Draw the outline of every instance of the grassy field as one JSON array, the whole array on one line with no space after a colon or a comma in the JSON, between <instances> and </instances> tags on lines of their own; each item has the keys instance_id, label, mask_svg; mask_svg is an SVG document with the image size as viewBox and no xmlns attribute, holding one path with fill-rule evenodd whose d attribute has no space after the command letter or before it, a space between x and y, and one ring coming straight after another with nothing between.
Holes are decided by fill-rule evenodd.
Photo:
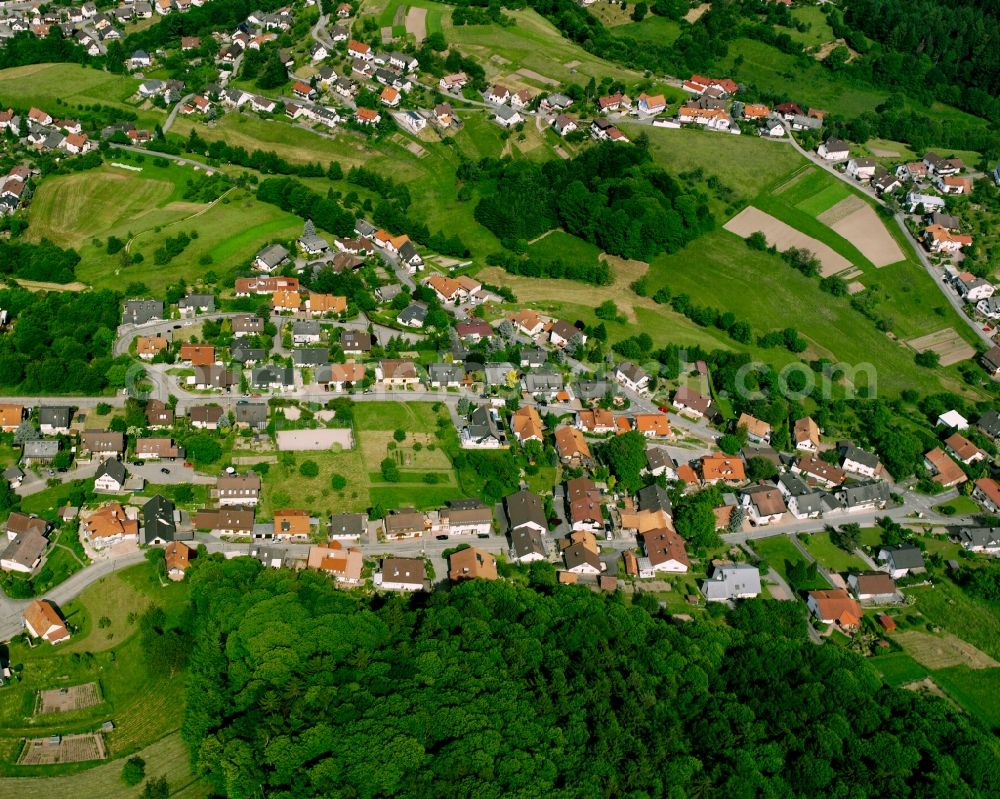
<instances>
[{"instance_id":1,"label":"grassy field","mask_svg":"<svg viewBox=\"0 0 1000 799\"><path fill-rule=\"evenodd\" d=\"M521 69L528 69L554 81L584 84L592 77L599 79L609 76L627 81L636 81L643 78L641 73L614 64L591 54L562 36L556 27L533 11L505 9L504 13L514 17L516 24L508 29L493 25L452 26L450 15L443 20L443 32L447 41L483 64L488 77L507 76ZM566 66L577 61L576 66Z\"/></svg>"},{"instance_id":2,"label":"grassy field","mask_svg":"<svg viewBox=\"0 0 1000 799\"><path fill-rule=\"evenodd\" d=\"M1000 668L982 669L971 669L965 666L954 666L949 668L934 671L932 675L935 682L963 707L969 714L980 721L987 727L994 730L1000 727L1000 703L996 700L1000 692Z\"/></svg>"},{"instance_id":3,"label":"grassy field","mask_svg":"<svg viewBox=\"0 0 1000 799\"><path fill-rule=\"evenodd\" d=\"M57 649L45 644L30 648L16 640L10 647L10 662L21 678L0 691L0 773L6 776L16 775L35 776L83 771L88 764L69 764L52 767L19 767L12 764L23 737L91 731L110 718L115 722L115 730L106 736L109 752L115 757L135 752L179 727L179 710L183 705L183 677L149 674L133 619L130 624L128 613L139 613L152 601L164 608L169 618L177 620L187 596L187 585L170 583L162 587L151 566L145 563L102 579L62 608L66 620L77 630L69 643ZM31 717L37 691L54 687L75 685L98 681L104 702L91 708L35 718ZM102 628L100 618L107 617L110 623Z\"/></svg>"},{"instance_id":4,"label":"grassy field","mask_svg":"<svg viewBox=\"0 0 1000 799\"><path fill-rule=\"evenodd\" d=\"M778 535L751 542L751 545L758 555L787 580L789 566L799 562L804 562L805 559L788 536L784 535ZM829 587L826 581L821 577L817 576L815 583L811 585L802 587L809 589L824 589Z\"/></svg>"},{"instance_id":5,"label":"grassy field","mask_svg":"<svg viewBox=\"0 0 1000 799\"><path fill-rule=\"evenodd\" d=\"M659 45L670 45L679 37L681 30L679 22L655 15L649 14L640 22L629 22L611 28L613 35L631 38L641 42L647 42Z\"/></svg>"},{"instance_id":6,"label":"grassy field","mask_svg":"<svg viewBox=\"0 0 1000 799\"><path fill-rule=\"evenodd\" d=\"M820 6L801 6L791 10L791 17L798 22L803 22L810 26L808 31L801 32L793 28L778 28L780 32L786 33L793 39L802 43L807 47L814 47L834 40L833 32Z\"/></svg>"},{"instance_id":7,"label":"grassy field","mask_svg":"<svg viewBox=\"0 0 1000 799\"><path fill-rule=\"evenodd\" d=\"M905 589L906 594L915 598L915 609L935 624L978 648L995 659L1000 659L1000 603L972 599L947 578L936 579L933 586L914 587Z\"/></svg>"},{"instance_id":8,"label":"grassy field","mask_svg":"<svg viewBox=\"0 0 1000 799\"><path fill-rule=\"evenodd\" d=\"M130 99L135 93L140 81L132 77L112 74L74 64L34 64L0 71L0 97L4 97L4 102L22 106L38 105L54 116L74 117L74 112L98 103L132 111L139 115L139 123L150 126L165 119L166 113L155 108L147 111L140 110Z\"/></svg>"},{"instance_id":9,"label":"grassy field","mask_svg":"<svg viewBox=\"0 0 1000 799\"><path fill-rule=\"evenodd\" d=\"M121 781L121 773L125 758L110 761L76 774L60 776L27 778L0 778L0 793L19 799L52 799L56 797L73 797L77 799L136 799L142 794L143 784L128 788ZM198 780L191 772L188 752L176 731L142 749L137 753L146 763L146 774L151 777L165 776L173 796L188 799L203 799L211 794L208 786Z\"/></svg>"},{"instance_id":10,"label":"grassy field","mask_svg":"<svg viewBox=\"0 0 1000 799\"><path fill-rule=\"evenodd\" d=\"M808 550L822 566L839 573L851 570L863 571L868 567L860 558L841 549L833 544L828 533L823 532L800 537Z\"/></svg>"},{"instance_id":11,"label":"grassy field","mask_svg":"<svg viewBox=\"0 0 1000 799\"><path fill-rule=\"evenodd\" d=\"M967 515L979 513L981 510L977 503L969 497L961 495L935 507L935 510L941 511L943 509L948 508L953 509L955 515Z\"/></svg>"},{"instance_id":12,"label":"grassy field","mask_svg":"<svg viewBox=\"0 0 1000 799\"><path fill-rule=\"evenodd\" d=\"M881 673L886 683L892 686L899 686L922 679L928 675L928 670L909 655L904 652L894 652L872 658L868 661Z\"/></svg>"}]
</instances>

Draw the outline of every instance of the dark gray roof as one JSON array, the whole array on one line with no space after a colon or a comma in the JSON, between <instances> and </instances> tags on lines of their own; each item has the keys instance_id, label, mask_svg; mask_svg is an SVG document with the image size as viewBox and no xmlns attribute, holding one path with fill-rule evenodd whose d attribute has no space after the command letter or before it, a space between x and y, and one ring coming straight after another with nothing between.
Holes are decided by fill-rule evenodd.
<instances>
[{"instance_id":1,"label":"dark gray roof","mask_svg":"<svg viewBox=\"0 0 1000 799\"><path fill-rule=\"evenodd\" d=\"M127 300L124 304L123 323L141 324L156 319L162 319L164 307L162 301L158 300Z\"/></svg>"},{"instance_id":2,"label":"dark gray roof","mask_svg":"<svg viewBox=\"0 0 1000 799\"><path fill-rule=\"evenodd\" d=\"M55 439L38 439L24 442L23 449L23 458L28 459L54 458L59 453L59 441Z\"/></svg>"},{"instance_id":3,"label":"dark gray roof","mask_svg":"<svg viewBox=\"0 0 1000 799\"><path fill-rule=\"evenodd\" d=\"M244 364L251 361L257 362L263 360L266 356L266 350L263 348L251 348L239 343L232 345L231 352L232 358L237 361Z\"/></svg>"},{"instance_id":4,"label":"dark gray roof","mask_svg":"<svg viewBox=\"0 0 1000 799\"><path fill-rule=\"evenodd\" d=\"M260 426L266 425L268 417L268 407L266 403L258 402L238 401L235 407L235 421L239 423Z\"/></svg>"},{"instance_id":5,"label":"dark gray roof","mask_svg":"<svg viewBox=\"0 0 1000 799\"><path fill-rule=\"evenodd\" d=\"M485 405L479 405L470 414L466 429L466 433L469 440L477 442L482 442L491 439L502 441L502 435L489 406Z\"/></svg>"},{"instance_id":6,"label":"dark gray roof","mask_svg":"<svg viewBox=\"0 0 1000 799\"><path fill-rule=\"evenodd\" d=\"M1000 437L1000 413L991 409L983 413L976 425L985 433L994 438Z\"/></svg>"},{"instance_id":7,"label":"dark gray roof","mask_svg":"<svg viewBox=\"0 0 1000 799\"><path fill-rule=\"evenodd\" d=\"M803 480L796 475L791 473L784 473L778 476L778 483L792 496L802 496L810 493L810 489Z\"/></svg>"},{"instance_id":8,"label":"dark gray roof","mask_svg":"<svg viewBox=\"0 0 1000 799\"><path fill-rule=\"evenodd\" d=\"M891 558L894 568L901 569L916 569L925 567L923 555L920 549L914 545L884 546L882 551L888 553Z\"/></svg>"},{"instance_id":9,"label":"dark gray roof","mask_svg":"<svg viewBox=\"0 0 1000 799\"><path fill-rule=\"evenodd\" d=\"M422 322L426 319L427 313L427 308L423 303L415 302L403 309L398 316L398 320L402 323L409 323L413 321L418 321Z\"/></svg>"},{"instance_id":10,"label":"dark gray roof","mask_svg":"<svg viewBox=\"0 0 1000 799\"><path fill-rule=\"evenodd\" d=\"M587 401L603 399L607 394L613 390L611 383L605 380L585 380L573 384L573 393L578 399Z\"/></svg>"},{"instance_id":11,"label":"dark gray roof","mask_svg":"<svg viewBox=\"0 0 1000 799\"><path fill-rule=\"evenodd\" d=\"M325 348L299 348L292 351L293 362L297 366L314 366L323 365L329 363L329 351Z\"/></svg>"},{"instance_id":12,"label":"dark gray roof","mask_svg":"<svg viewBox=\"0 0 1000 799\"><path fill-rule=\"evenodd\" d=\"M366 532L365 515L357 513L345 513L332 516L329 527L329 534L331 537L336 536L355 536L360 537Z\"/></svg>"},{"instance_id":13,"label":"dark gray roof","mask_svg":"<svg viewBox=\"0 0 1000 799\"><path fill-rule=\"evenodd\" d=\"M544 540L541 532L533 528L525 527L513 530L511 537L511 543L517 557L522 558L531 554L536 554L546 557L546 550Z\"/></svg>"},{"instance_id":14,"label":"dark gray roof","mask_svg":"<svg viewBox=\"0 0 1000 799\"><path fill-rule=\"evenodd\" d=\"M283 386L289 386L294 385L294 370L290 367L281 367L274 365L268 365L253 369L251 379L253 385L259 387L267 387L272 384L279 384Z\"/></svg>"},{"instance_id":15,"label":"dark gray roof","mask_svg":"<svg viewBox=\"0 0 1000 799\"><path fill-rule=\"evenodd\" d=\"M541 499L532 492L525 489L508 496L503 499L511 531L530 523L536 524L544 529L548 528Z\"/></svg>"},{"instance_id":16,"label":"dark gray roof","mask_svg":"<svg viewBox=\"0 0 1000 799\"><path fill-rule=\"evenodd\" d=\"M157 538L171 541L175 540L177 528L174 518L175 506L171 501L158 494L148 501L143 507L143 537L144 543L148 544Z\"/></svg>"},{"instance_id":17,"label":"dark gray roof","mask_svg":"<svg viewBox=\"0 0 1000 799\"><path fill-rule=\"evenodd\" d=\"M406 263L409 263L415 259L420 257L414 245L410 240L401 245L398 251L399 256L402 261Z\"/></svg>"},{"instance_id":18,"label":"dark gray roof","mask_svg":"<svg viewBox=\"0 0 1000 799\"><path fill-rule=\"evenodd\" d=\"M124 483L126 476L126 470L124 465L119 461L115 459L106 459L99 467L94 477L98 479L106 475L120 483Z\"/></svg>"},{"instance_id":19,"label":"dark gray roof","mask_svg":"<svg viewBox=\"0 0 1000 799\"><path fill-rule=\"evenodd\" d=\"M295 320L292 325L292 335L319 335L321 332L321 326L318 320Z\"/></svg>"},{"instance_id":20,"label":"dark gray roof","mask_svg":"<svg viewBox=\"0 0 1000 799\"><path fill-rule=\"evenodd\" d=\"M39 423L43 425L50 425L53 427L68 427L70 423L72 415L72 408L69 406L41 406L38 411Z\"/></svg>"},{"instance_id":21,"label":"dark gray roof","mask_svg":"<svg viewBox=\"0 0 1000 799\"><path fill-rule=\"evenodd\" d=\"M461 381L465 376L465 371L464 367L458 364L450 363L433 363L428 366L428 373L430 382L439 382L444 383Z\"/></svg>"},{"instance_id":22,"label":"dark gray roof","mask_svg":"<svg viewBox=\"0 0 1000 799\"><path fill-rule=\"evenodd\" d=\"M887 483L879 481L850 487L838 492L836 496L843 504L848 509L859 506L875 503L887 502L889 498L889 487Z\"/></svg>"},{"instance_id":23,"label":"dark gray roof","mask_svg":"<svg viewBox=\"0 0 1000 799\"><path fill-rule=\"evenodd\" d=\"M652 484L640 490L637 494L639 509L643 511L647 510L655 512L655 511L662 510L668 514L672 514L672 504L668 492L663 488L657 484Z\"/></svg>"},{"instance_id":24,"label":"dark gray roof","mask_svg":"<svg viewBox=\"0 0 1000 799\"><path fill-rule=\"evenodd\" d=\"M207 307L209 311L213 311L215 307L215 298L213 294L190 294L179 301L179 308L198 308Z\"/></svg>"},{"instance_id":25,"label":"dark gray roof","mask_svg":"<svg viewBox=\"0 0 1000 799\"><path fill-rule=\"evenodd\" d=\"M873 469L877 468L879 464L879 459L875 454L871 453L852 445L842 448L842 462L848 459Z\"/></svg>"},{"instance_id":26,"label":"dark gray roof","mask_svg":"<svg viewBox=\"0 0 1000 799\"><path fill-rule=\"evenodd\" d=\"M960 544L969 547L987 547L991 548L1000 547L1000 528L990 527L982 527L972 528L964 527L959 529L957 536Z\"/></svg>"},{"instance_id":27,"label":"dark gray roof","mask_svg":"<svg viewBox=\"0 0 1000 799\"><path fill-rule=\"evenodd\" d=\"M547 391L558 391L562 389L564 384L563 377L560 373L554 370L540 370L524 374L523 381L525 390L531 393Z\"/></svg>"}]
</instances>

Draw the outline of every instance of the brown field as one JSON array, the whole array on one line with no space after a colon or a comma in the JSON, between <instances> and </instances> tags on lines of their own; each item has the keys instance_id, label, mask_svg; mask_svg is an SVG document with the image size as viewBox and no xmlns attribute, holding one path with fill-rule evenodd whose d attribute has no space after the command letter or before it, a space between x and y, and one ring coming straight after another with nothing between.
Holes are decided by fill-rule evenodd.
<instances>
[{"instance_id":1,"label":"brown field","mask_svg":"<svg viewBox=\"0 0 1000 799\"><path fill-rule=\"evenodd\" d=\"M698 6L688 11L683 18L686 22L693 24L711 8L711 3L703 3Z\"/></svg>"},{"instance_id":2,"label":"brown field","mask_svg":"<svg viewBox=\"0 0 1000 799\"><path fill-rule=\"evenodd\" d=\"M427 9L412 7L408 9L405 18L405 26L408 33L414 36L418 43L423 41L426 37L426 21Z\"/></svg>"},{"instance_id":3,"label":"brown field","mask_svg":"<svg viewBox=\"0 0 1000 799\"><path fill-rule=\"evenodd\" d=\"M906 343L918 352L932 350L939 355L941 365L946 366L974 357L975 349L961 338L959 334L952 328L946 328L912 340Z\"/></svg>"},{"instance_id":4,"label":"brown field","mask_svg":"<svg viewBox=\"0 0 1000 799\"><path fill-rule=\"evenodd\" d=\"M972 669L985 669L1000 666L993 658L975 647L951 634L939 636L915 631L908 631L897 635L895 639L913 658L928 669L935 670L960 665L964 665Z\"/></svg>"},{"instance_id":5,"label":"brown field","mask_svg":"<svg viewBox=\"0 0 1000 799\"><path fill-rule=\"evenodd\" d=\"M21 756L17 763L23 765L49 765L105 759L107 755L102 736L98 733L81 734L60 736L58 743L46 738L27 739Z\"/></svg>"},{"instance_id":6,"label":"brown field","mask_svg":"<svg viewBox=\"0 0 1000 799\"><path fill-rule=\"evenodd\" d=\"M759 209L749 206L727 222L724 226L726 230L745 238L758 231L764 234L769 245L776 246L778 250L783 251L793 247L810 250L821 263L821 275L825 277L844 271L852 266L850 262L827 245L801 232Z\"/></svg>"},{"instance_id":7,"label":"brown field","mask_svg":"<svg viewBox=\"0 0 1000 799\"><path fill-rule=\"evenodd\" d=\"M560 86L559 81L547 77L529 69L521 69L513 75L536 81L551 86Z\"/></svg>"},{"instance_id":8,"label":"brown field","mask_svg":"<svg viewBox=\"0 0 1000 799\"><path fill-rule=\"evenodd\" d=\"M818 220L825 224L852 244L878 268L901 261L904 257L898 245L887 230L872 207L856 196L851 196L842 200L826 211L818 216Z\"/></svg>"},{"instance_id":9,"label":"brown field","mask_svg":"<svg viewBox=\"0 0 1000 799\"><path fill-rule=\"evenodd\" d=\"M36 715L58 712L65 712L84 709L100 704L102 700L96 683L92 682L66 688L39 691Z\"/></svg>"}]
</instances>

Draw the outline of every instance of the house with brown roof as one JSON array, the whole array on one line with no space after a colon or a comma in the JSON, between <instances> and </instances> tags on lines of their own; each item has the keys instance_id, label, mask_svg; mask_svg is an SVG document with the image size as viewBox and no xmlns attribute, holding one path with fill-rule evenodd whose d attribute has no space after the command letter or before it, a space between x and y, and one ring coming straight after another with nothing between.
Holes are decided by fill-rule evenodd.
<instances>
[{"instance_id":1,"label":"house with brown roof","mask_svg":"<svg viewBox=\"0 0 1000 799\"><path fill-rule=\"evenodd\" d=\"M120 457L124 451L125 447L124 434L119 432L88 430L81 435L81 442L83 449L89 452L94 457L101 459Z\"/></svg>"},{"instance_id":2,"label":"house with brown roof","mask_svg":"<svg viewBox=\"0 0 1000 799\"><path fill-rule=\"evenodd\" d=\"M860 604L843 589L812 591L808 594L807 605L811 613L821 622L825 624L835 624L842 629L849 631L856 630L860 625L863 613Z\"/></svg>"},{"instance_id":3,"label":"house with brown roof","mask_svg":"<svg viewBox=\"0 0 1000 799\"><path fill-rule=\"evenodd\" d=\"M135 453L135 458L146 460L168 459L172 460L184 457L184 449L176 444L171 438L162 437L158 438L140 438L136 440Z\"/></svg>"},{"instance_id":4,"label":"house with brown roof","mask_svg":"<svg viewBox=\"0 0 1000 799\"><path fill-rule=\"evenodd\" d=\"M579 429L569 426L561 426L555 430L555 446L561 461L565 464L577 466L584 466L593 462L589 447L582 433Z\"/></svg>"},{"instance_id":5,"label":"house with brown roof","mask_svg":"<svg viewBox=\"0 0 1000 799\"><path fill-rule=\"evenodd\" d=\"M828 488L839 486L847 479L845 471L814 456L806 456L799 459L791 468L792 473L802 475L806 479Z\"/></svg>"},{"instance_id":6,"label":"house with brown roof","mask_svg":"<svg viewBox=\"0 0 1000 799\"><path fill-rule=\"evenodd\" d=\"M376 589L412 592L424 590L429 587L426 575L426 568L423 558L385 558L382 563L381 570L373 576L373 584Z\"/></svg>"},{"instance_id":7,"label":"house with brown roof","mask_svg":"<svg viewBox=\"0 0 1000 799\"><path fill-rule=\"evenodd\" d=\"M712 403L711 399L685 386L680 386L676 392L672 401L672 405L680 414L696 420L712 416Z\"/></svg>"},{"instance_id":8,"label":"house with brown roof","mask_svg":"<svg viewBox=\"0 0 1000 799\"><path fill-rule=\"evenodd\" d=\"M746 413L742 413L736 423L736 428L746 428L748 440L754 443L762 444L766 444L770 443L772 429L770 424L754 417Z\"/></svg>"},{"instance_id":9,"label":"house with brown roof","mask_svg":"<svg viewBox=\"0 0 1000 799\"><path fill-rule=\"evenodd\" d=\"M987 454L971 441L959 433L954 433L945 440L946 449L965 465L970 465L975 462L987 459Z\"/></svg>"},{"instance_id":10,"label":"house with brown roof","mask_svg":"<svg viewBox=\"0 0 1000 799\"><path fill-rule=\"evenodd\" d=\"M137 337L136 342L136 351L137 355L140 359L150 361L154 359L156 355L167 349L169 342L167 338L158 335L153 337L141 336Z\"/></svg>"},{"instance_id":11,"label":"house with brown roof","mask_svg":"<svg viewBox=\"0 0 1000 799\"><path fill-rule=\"evenodd\" d=\"M593 480L585 477L570 479L565 486L565 495L570 524L573 531L588 530L594 533L603 532L604 526L604 520L602 508L602 495Z\"/></svg>"},{"instance_id":12,"label":"house with brown roof","mask_svg":"<svg viewBox=\"0 0 1000 799\"><path fill-rule=\"evenodd\" d=\"M431 529L431 522L423 512L418 512L411 508L392 511L384 519L385 536L387 540L402 540L419 537Z\"/></svg>"},{"instance_id":13,"label":"house with brown roof","mask_svg":"<svg viewBox=\"0 0 1000 799\"><path fill-rule=\"evenodd\" d=\"M640 535L645 555L653 572L686 573L690 567L690 562L686 549L684 539L676 533L673 529L668 527L650 530Z\"/></svg>"},{"instance_id":14,"label":"house with brown roof","mask_svg":"<svg viewBox=\"0 0 1000 799\"><path fill-rule=\"evenodd\" d=\"M182 344L179 355L180 360L193 366L208 366L216 363L215 350L214 345L198 344Z\"/></svg>"},{"instance_id":15,"label":"house with brown roof","mask_svg":"<svg viewBox=\"0 0 1000 799\"><path fill-rule=\"evenodd\" d=\"M516 439L522 444L528 441L543 441L544 427L540 416L534 406L525 406L520 408L512 414L510 423L512 431Z\"/></svg>"},{"instance_id":16,"label":"house with brown roof","mask_svg":"<svg viewBox=\"0 0 1000 799\"><path fill-rule=\"evenodd\" d=\"M563 550L563 557L568 572L575 575L589 575L593 576L600 575L604 567L597 553L582 542L572 543Z\"/></svg>"},{"instance_id":17,"label":"house with brown roof","mask_svg":"<svg viewBox=\"0 0 1000 799\"><path fill-rule=\"evenodd\" d=\"M859 574L851 574L848 578L848 585L851 592L861 604L883 605L899 603L902 599L895 582L890 575L883 572L867 572Z\"/></svg>"},{"instance_id":18,"label":"house with brown roof","mask_svg":"<svg viewBox=\"0 0 1000 799\"><path fill-rule=\"evenodd\" d=\"M308 511L299 509L284 509L274 511L273 528L273 536L275 540L298 540L307 539L312 527L311 518Z\"/></svg>"},{"instance_id":19,"label":"house with brown roof","mask_svg":"<svg viewBox=\"0 0 1000 799\"><path fill-rule=\"evenodd\" d=\"M0 405L0 429L4 432L12 432L20 425L24 418L24 405L5 403Z\"/></svg>"},{"instance_id":20,"label":"house with brown roof","mask_svg":"<svg viewBox=\"0 0 1000 799\"><path fill-rule=\"evenodd\" d=\"M453 582L470 579L498 580L497 563L496 558L490 553L476 547L469 547L452 553L449 557L449 579Z\"/></svg>"},{"instance_id":21,"label":"house with brown roof","mask_svg":"<svg viewBox=\"0 0 1000 799\"><path fill-rule=\"evenodd\" d=\"M779 521L787 511L783 496L779 489L770 485L759 485L748 489L743 493L742 500L743 507L747 512L752 524L756 526L762 526Z\"/></svg>"},{"instance_id":22,"label":"house with brown roof","mask_svg":"<svg viewBox=\"0 0 1000 799\"><path fill-rule=\"evenodd\" d=\"M337 583L351 586L360 584L362 580L364 561L363 555L360 549L356 547L345 549L339 541L332 541L328 544L311 546L308 553L307 568L327 573L334 577Z\"/></svg>"},{"instance_id":23,"label":"house with brown roof","mask_svg":"<svg viewBox=\"0 0 1000 799\"><path fill-rule=\"evenodd\" d=\"M171 426L174 422L174 414L173 410L160 400L151 399L147 403L145 412L147 427L154 428Z\"/></svg>"},{"instance_id":24,"label":"house with brown roof","mask_svg":"<svg viewBox=\"0 0 1000 799\"><path fill-rule=\"evenodd\" d=\"M54 645L69 639L70 635L65 623L53 605L46 599L32 601L25 609L23 613L23 623L25 629L32 638L40 638Z\"/></svg>"},{"instance_id":25,"label":"house with brown roof","mask_svg":"<svg viewBox=\"0 0 1000 799\"><path fill-rule=\"evenodd\" d=\"M217 481L216 488L218 499L220 505L241 505L254 506L258 503L261 487L261 481L260 476L257 472L251 471L242 475L236 474L225 474L220 476Z\"/></svg>"},{"instance_id":26,"label":"house with brown roof","mask_svg":"<svg viewBox=\"0 0 1000 799\"><path fill-rule=\"evenodd\" d=\"M200 429L206 429L213 430L217 429L220 421L225 413L224 409L220 406L216 405L200 405L189 408L189 416L192 427Z\"/></svg>"},{"instance_id":27,"label":"house with brown roof","mask_svg":"<svg viewBox=\"0 0 1000 799\"><path fill-rule=\"evenodd\" d=\"M820 431L818 426L812 418L807 416L795 421L793 428L793 442L797 450L815 453L819 451L820 443Z\"/></svg>"},{"instance_id":28,"label":"house with brown roof","mask_svg":"<svg viewBox=\"0 0 1000 799\"><path fill-rule=\"evenodd\" d=\"M932 480L942 486L948 488L958 485L966 481L967 477L963 471L939 446L927 452L924 457L924 465L933 475Z\"/></svg>"},{"instance_id":29,"label":"house with brown roof","mask_svg":"<svg viewBox=\"0 0 1000 799\"><path fill-rule=\"evenodd\" d=\"M719 482L723 482L729 485L738 485L746 480L745 468L742 459L732 456L728 456L720 452L702 457L698 463L702 481L707 484L713 485Z\"/></svg>"},{"instance_id":30,"label":"house with brown roof","mask_svg":"<svg viewBox=\"0 0 1000 799\"><path fill-rule=\"evenodd\" d=\"M1000 484L995 480L991 478L982 478L975 481L975 486L972 494L972 498L981 504L985 510L991 513L1000 513Z\"/></svg>"},{"instance_id":31,"label":"house with brown roof","mask_svg":"<svg viewBox=\"0 0 1000 799\"><path fill-rule=\"evenodd\" d=\"M81 531L94 549L99 550L123 542L133 542L138 543L139 531L138 515L130 516L120 503L113 502L103 505L84 519L81 524Z\"/></svg>"},{"instance_id":32,"label":"house with brown roof","mask_svg":"<svg viewBox=\"0 0 1000 799\"><path fill-rule=\"evenodd\" d=\"M164 552L165 566L168 578L173 581L180 581L184 579L186 572L190 567L190 561L194 554L194 549L180 541L172 541L166 545Z\"/></svg>"},{"instance_id":33,"label":"house with brown roof","mask_svg":"<svg viewBox=\"0 0 1000 799\"><path fill-rule=\"evenodd\" d=\"M194 527L199 530L209 531L216 534L245 536L253 533L255 518L254 510L234 507L202 508L196 512L193 521Z\"/></svg>"},{"instance_id":34,"label":"house with brown roof","mask_svg":"<svg viewBox=\"0 0 1000 799\"><path fill-rule=\"evenodd\" d=\"M13 534L8 528L8 541L0 552L0 568L4 571L30 574L40 565L48 544L48 539L37 528L33 527Z\"/></svg>"},{"instance_id":35,"label":"house with brown roof","mask_svg":"<svg viewBox=\"0 0 1000 799\"><path fill-rule=\"evenodd\" d=\"M529 309L524 309L512 315L510 319L516 330L528 336L534 337L541 333L544 328L544 322L540 315L534 311Z\"/></svg>"},{"instance_id":36,"label":"house with brown roof","mask_svg":"<svg viewBox=\"0 0 1000 799\"><path fill-rule=\"evenodd\" d=\"M616 427L615 419L612 411L606 409L596 408L578 411L576 427L580 430L589 433L597 435L609 433L615 431Z\"/></svg>"},{"instance_id":37,"label":"house with brown roof","mask_svg":"<svg viewBox=\"0 0 1000 799\"><path fill-rule=\"evenodd\" d=\"M375 371L376 380L388 387L415 385L420 381L414 362L408 360L392 359L383 359L377 365Z\"/></svg>"}]
</instances>

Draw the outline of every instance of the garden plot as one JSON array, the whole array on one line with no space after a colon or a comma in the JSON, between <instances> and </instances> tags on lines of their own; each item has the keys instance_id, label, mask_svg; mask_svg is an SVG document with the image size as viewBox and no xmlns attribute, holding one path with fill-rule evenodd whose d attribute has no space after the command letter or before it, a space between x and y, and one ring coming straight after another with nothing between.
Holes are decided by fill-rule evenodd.
<instances>
[{"instance_id":1,"label":"garden plot","mask_svg":"<svg viewBox=\"0 0 1000 799\"><path fill-rule=\"evenodd\" d=\"M857 196L851 196L844 199L817 217L819 221L825 224L852 244L877 267L881 267L904 260L904 256L898 245L872 207Z\"/></svg>"},{"instance_id":2,"label":"garden plot","mask_svg":"<svg viewBox=\"0 0 1000 799\"><path fill-rule=\"evenodd\" d=\"M351 430L347 428L321 429L283 430L276 433L278 449L282 451L321 451L349 449L353 447L353 435Z\"/></svg>"},{"instance_id":3,"label":"garden plot","mask_svg":"<svg viewBox=\"0 0 1000 799\"><path fill-rule=\"evenodd\" d=\"M759 231L763 233L768 243L781 251L794 247L811 251L821 263L821 276L830 276L851 268L852 265L848 259L837 253L829 246L799 231L778 219L750 205L724 225L726 230L745 238Z\"/></svg>"},{"instance_id":4,"label":"garden plot","mask_svg":"<svg viewBox=\"0 0 1000 799\"><path fill-rule=\"evenodd\" d=\"M57 689L39 691L36 715L58 712L66 712L80 710L100 704L102 700L96 683L92 682L80 685Z\"/></svg>"},{"instance_id":5,"label":"garden plot","mask_svg":"<svg viewBox=\"0 0 1000 799\"><path fill-rule=\"evenodd\" d=\"M426 37L426 25L427 9L412 7L406 12L405 21L406 32L413 35L418 43L423 41Z\"/></svg>"},{"instance_id":6,"label":"garden plot","mask_svg":"<svg viewBox=\"0 0 1000 799\"><path fill-rule=\"evenodd\" d=\"M918 352L931 350L938 353L941 365L946 366L971 358L975 355L975 349L969 344L952 328L946 328L912 340L906 343Z\"/></svg>"},{"instance_id":7,"label":"garden plot","mask_svg":"<svg viewBox=\"0 0 1000 799\"><path fill-rule=\"evenodd\" d=\"M536 81L543 84L556 87L560 85L559 81L547 77L529 69L523 69L523 68L514 73L514 76L519 76L527 79Z\"/></svg>"},{"instance_id":8,"label":"garden plot","mask_svg":"<svg viewBox=\"0 0 1000 799\"><path fill-rule=\"evenodd\" d=\"M26 740L24 749L18 762L21 765L51 765L105 759L107 755L102 736L98 733L46 737Z\"/></svg>"},{"instance_id":9,"label":"garden plot","mask_svg":"<svg viewBox=\"0 0 1000 799\"><path fill-rule=\"evenodd\" d=\"M896 636L896 641L916 660L928 669L935 670L961 665L974 669L997 668L1000 664L981 650L951 634L947 634L939 636L915 631L907 631Z\"/></svg>"}]
</instances>

